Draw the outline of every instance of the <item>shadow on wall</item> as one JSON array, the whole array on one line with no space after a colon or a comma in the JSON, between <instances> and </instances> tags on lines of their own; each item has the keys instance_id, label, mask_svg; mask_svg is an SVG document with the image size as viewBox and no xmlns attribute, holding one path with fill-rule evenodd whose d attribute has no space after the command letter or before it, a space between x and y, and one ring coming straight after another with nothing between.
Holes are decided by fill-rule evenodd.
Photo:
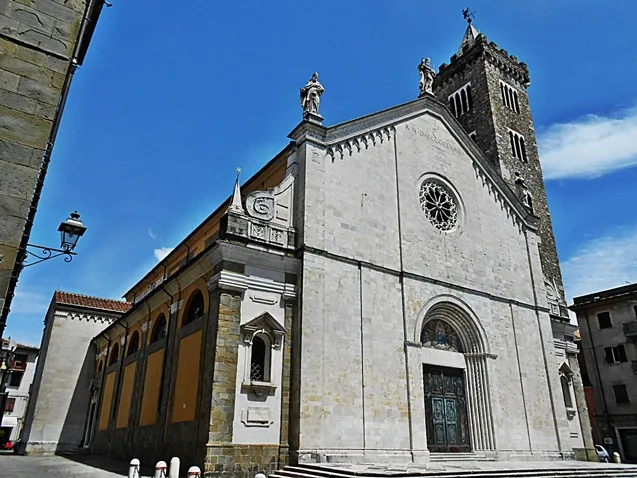
<instances>
[{"instance_id":1,"label":"shadow on wall","mask_svg":"<svg viewBox=\"0 0 637 478\"><path fill-rule=\"evenodd\" d=\"M93 345L89 345L84 357L83 364L70 401L66 416L64 420L56 450L56 454L79 449L82 445L90 400L91 398L91 385L94 378L94 370L95 364L94 359L96 352Z\"/></svg>"}]
</instances>

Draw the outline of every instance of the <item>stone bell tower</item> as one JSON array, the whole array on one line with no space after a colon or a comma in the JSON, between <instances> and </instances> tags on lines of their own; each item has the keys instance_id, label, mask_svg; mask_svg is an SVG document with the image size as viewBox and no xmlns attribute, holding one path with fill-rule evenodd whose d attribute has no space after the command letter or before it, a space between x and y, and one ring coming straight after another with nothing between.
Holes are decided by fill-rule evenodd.
<instances>
[{"instance_id":1,"label":"stone bell tower","mask_svg":"<svg viewBox=\"0 0 637 478\"><path fill-rule=\"evenodd\" d=\"M490 160L510 187L539 219L540 252L545 282L552 318L567 321L568 317L557 253L546 196L527 90L531 82L527 65L480 34L468 18L468 25L457 53L452 56L449 64L442 64L434 83L434 92L438 100L445 103L467 132Z\"/></svg>"}]
</instances>

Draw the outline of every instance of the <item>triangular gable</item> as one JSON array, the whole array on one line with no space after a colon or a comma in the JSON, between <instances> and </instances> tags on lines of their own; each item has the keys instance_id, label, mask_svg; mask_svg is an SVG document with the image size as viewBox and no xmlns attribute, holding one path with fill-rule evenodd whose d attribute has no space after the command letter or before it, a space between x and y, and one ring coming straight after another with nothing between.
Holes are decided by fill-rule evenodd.
<instances>
[{"instance_id":1,"label":"triangular gable","mask_svg":"<svg viewBox=\"0 0 637 478\"><path fill-rule=\"evenodd\" d=\"M483 153L448 109L431 95L426 95L416 100L330 127L326 127L302 122L288 136L296 141L309 140L325 147L327 157L333 161L340 159L372 146L379 142L389 141L395 134L397 125L425 114L429 114L440 120L472 160L476 175L489 190L518 227L524 226L534 230L538 228L537 220L511 189Z\"/></svg>"}]
</instances>

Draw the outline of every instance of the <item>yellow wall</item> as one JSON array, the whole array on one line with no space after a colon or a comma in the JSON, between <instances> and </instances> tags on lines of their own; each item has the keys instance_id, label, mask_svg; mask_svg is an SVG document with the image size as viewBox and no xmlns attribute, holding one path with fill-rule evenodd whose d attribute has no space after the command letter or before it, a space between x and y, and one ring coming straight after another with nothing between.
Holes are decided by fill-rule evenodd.
<instances>
[{"instance_id":1,"label":"yellow wall","mask_svg":"<svg viewBox=\"0 0 637 478\"><path fill-rule=\"evenodd\" d=\"M162 349L155 351L147 357L146 373L145 377L140 419L139 426L155 425L159 404L159 394L164 350Z\"/></svg>"},{"instance_id":2,"label":"yellow wall","mask_svg":"<svg viewBox=\"0 0 637 478\"><path fill-rule=\"evenodd\" d=\"M136 362L132 362L125 367L121 390L116 423L116 428L126 428L128 424L128 421L131 404L136 368Z\"/></svg>"},{"instance_id":3,"label":"yellow wall","mask_svg":"<svg viewBox=\"0 0 637 478\"><path fill-rule=\"evenodd\" d=\"M100 416L98 430L106 430L108 427L111 405L112 403L115 373L111 371L105 378L103 389L102 407L100 412Z\"/></svg>"},{"instance_id":4,"label":"yellow wall","mask_svg":"<svg viewBox=\"0 0 637 478\"><path fill-rule=\"evenodd\" d=\"M198 389L199 369L201 342L202 330L198 331L182 339L179 346L178 365L177 376L174 395L173 405L172 422L182 422L194 420L195 416L196 401Z\"/></svg>"}]
</instances>

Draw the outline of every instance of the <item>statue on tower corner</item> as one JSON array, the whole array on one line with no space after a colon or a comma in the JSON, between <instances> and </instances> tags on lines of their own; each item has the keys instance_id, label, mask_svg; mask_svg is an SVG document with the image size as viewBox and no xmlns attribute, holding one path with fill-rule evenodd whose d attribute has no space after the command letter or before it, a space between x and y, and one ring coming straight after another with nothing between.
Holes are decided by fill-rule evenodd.
<instances>
[{"instance_id":1,"label":"statue on tower corner","mask_svg":"<svg viewBox=\"0 0 637 478\"><path fill-rule=\"evenodd\" d=\"M418 66L418 70L420 74L420 81L419 85L420 91L420 96L427 94L433 95L433 84L435 76L435 71L430 67L430 58L423 58Z\"/></svg>"},{"instance_id":2,"label":"statue on tower corner","mask_svg":"<svg viewBox=\"0 0 637 478\"><path fill-rule=\"evenodd\" d=\"M300 99L304 114L304 118L321 124L322 118L319 113L320 98L325 90L322 84L318 80L318 74L316 71L312 76L312 77L303 88L300 89Z\"/></svg>"}]
</instances>

